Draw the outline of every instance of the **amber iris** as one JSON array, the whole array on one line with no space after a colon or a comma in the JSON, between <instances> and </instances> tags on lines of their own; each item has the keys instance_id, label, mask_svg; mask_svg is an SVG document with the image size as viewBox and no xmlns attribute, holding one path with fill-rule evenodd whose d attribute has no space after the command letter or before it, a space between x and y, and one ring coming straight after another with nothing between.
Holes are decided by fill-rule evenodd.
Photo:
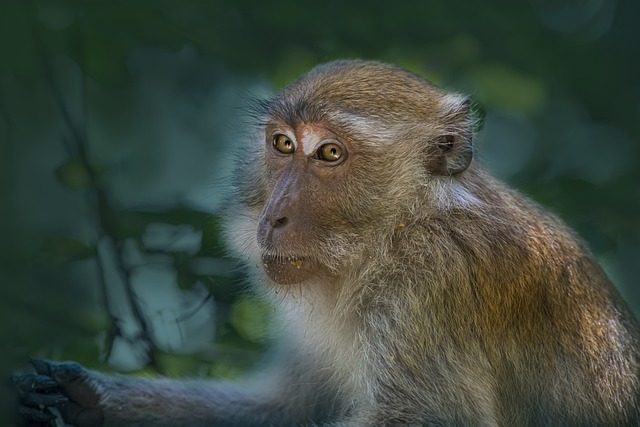
<instances>
[{"instance_id":1,"label":"amber iris","mask_svg":"<svg viewBox=\"0 0 640 427\"><path fill-rule=\"evenodd\" d=\"M318 150L318 157L322 160L329 162L334 162L339 160L342 156L342 148L338 144L334 143L326 143L321 146Z\"/></svg>"},{"instance_id":2,"label":"amber iris","mask_svg":"<svg viewBox=\"0 0 640 427\"><path fill-rule=\"evenodd\" d=\"M279 152L285 154L291 154L295 151L295 147L293 143L290 138L281 134L279 134L274 137L273 142L273 147Z\"/></svg>"}]
</instances>

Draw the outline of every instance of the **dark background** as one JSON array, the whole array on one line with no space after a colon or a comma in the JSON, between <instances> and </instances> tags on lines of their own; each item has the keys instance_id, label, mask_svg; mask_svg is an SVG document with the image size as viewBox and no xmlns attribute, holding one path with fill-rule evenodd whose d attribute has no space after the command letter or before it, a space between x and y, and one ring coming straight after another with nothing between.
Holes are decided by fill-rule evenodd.
<instances>
[{"instance_id":1,"label":"dark background","mask_svg":"<svg viewBox=\"0 0 640 427\"><path fill-rule=\"evenodd\" d=\"M479 159L500 177L560 215L584 237L635 313L640 313L640 28L640 2L633 0L514 0L389 2L209 1L140 0L136 1L0 0L0 357L1 377L31 357L77 360L91 367L150 375L236 377L255 363L269 339L269 309L241 291L242 273L225 258L218 237L218 214L228 188L233 155L247 139L247 117L242 110L251 97L269 95L318 63L337 58L370 58L395 63L421 74L447 90L470 94L477 104L482 126L476 144Z\"/></svg>"}]
</instances>

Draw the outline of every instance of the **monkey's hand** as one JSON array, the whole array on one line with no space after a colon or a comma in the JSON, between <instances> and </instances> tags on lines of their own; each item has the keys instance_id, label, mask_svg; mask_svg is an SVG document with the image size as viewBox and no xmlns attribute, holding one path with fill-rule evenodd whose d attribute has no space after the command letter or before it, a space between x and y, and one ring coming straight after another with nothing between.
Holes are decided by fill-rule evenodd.
<instances>
[{"instance_id":1,"label":"monkey's hand","mask_svg":"<svg viewBox=\"0 0 640 427\"><path fill-rule=\"evenodd\" d=\"M76 363L70 362L48 362L40 360L31 361L36 372L16 374L12 378L20 397L20 416L27 427L39 427L60 425L56 420L61 416L65 423L79 427L99 427L103 425L104 415L99 404L102 387L98 378L94 378L89 371Z\"/></svg>"}]
</instances>

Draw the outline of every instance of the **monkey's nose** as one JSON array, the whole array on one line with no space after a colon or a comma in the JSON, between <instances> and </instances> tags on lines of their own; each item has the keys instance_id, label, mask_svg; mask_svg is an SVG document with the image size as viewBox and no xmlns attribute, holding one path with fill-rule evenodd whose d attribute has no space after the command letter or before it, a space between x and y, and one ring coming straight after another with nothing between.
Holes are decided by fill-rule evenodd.
<instances>
[{"instance_id":1,"label":"monkey's nose","mask_svg":"<svg viewBox=\"0 0 640 427\"><path fill-rule=\"evenodd\" d=\"M286 217L282 217L274 220L270 220L270 224L273 228L277 228L284 227L288 222L288 218Z\"/></svg>"}]
</instances>

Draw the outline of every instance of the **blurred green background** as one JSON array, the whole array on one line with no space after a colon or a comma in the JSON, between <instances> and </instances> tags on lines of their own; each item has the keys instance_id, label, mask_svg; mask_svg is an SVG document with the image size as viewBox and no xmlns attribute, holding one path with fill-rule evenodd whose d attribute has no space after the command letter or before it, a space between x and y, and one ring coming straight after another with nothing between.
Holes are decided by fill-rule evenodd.
<instances>
[{"instance_id":1,"label":"blurred green background","mask_svg":"<svg viewBox=\"0 0 640 427\"><path fill-rule=\"evenodd\" d=\"M98 369L178 376L237 376L257 361L269 340L269 309L243 292L242 272L225 257L219 239L217 214L227 192L234 151L246 141L249 128L243 108L251 97L266 97L318 63L337 58L370 58L395 63L420 73L445 89L472 95L483 123L476 142L479 159L500 177L560 215L584 237L635 312L640 313L640 48L640 3L636 0L526 0L370 2L324 0L316 3L292 1L44 0L0 0L0 307L0 376L32 357L72 359Z\"/></svg>"}]
</instances>

